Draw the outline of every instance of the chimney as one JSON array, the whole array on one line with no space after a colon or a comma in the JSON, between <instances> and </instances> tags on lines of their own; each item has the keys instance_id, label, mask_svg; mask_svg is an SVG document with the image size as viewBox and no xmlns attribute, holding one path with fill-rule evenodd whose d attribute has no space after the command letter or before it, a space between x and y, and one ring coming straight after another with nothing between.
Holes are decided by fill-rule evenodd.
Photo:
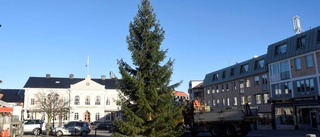
<instances>
[{"instance_id":1,"label":"chimney","mask_svg":"<svg viewBox=\"0 0 320 137\"><path fill-rule=\"evenodd\" d=\"M103 74L101 77L102 80L105 80L106 78L105 74L104 76Z\"/></svg>"},{"instance_id":2,"label":"chimney","mask_svg":"<svg viewBox=\"0 0 320 137\"><path fill-rule=\"evenodd\" d=\"M50 74L46 74L46 78L50 78L51 77Z\"/></svg>"},{"instance_id":3,"label":"chimney","mask_svg":"<svg viewBox=\"0 0 320 137\"><path fill-rule=\"evenodd\" d=\"M71 79L75 78L74 77L74 74L70 74L69 77Z\"/></svg>"}]
</instances>

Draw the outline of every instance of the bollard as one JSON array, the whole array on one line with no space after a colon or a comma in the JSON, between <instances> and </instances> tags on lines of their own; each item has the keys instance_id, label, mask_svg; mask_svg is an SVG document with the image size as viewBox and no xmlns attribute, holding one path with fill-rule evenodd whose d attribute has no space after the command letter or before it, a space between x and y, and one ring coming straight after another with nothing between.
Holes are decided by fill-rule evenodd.
<instances>
[{"instance_id":1,"label":"bollard","mask_svg":"<svg viewBox=\"0 0 320 137\"><path fill-rule=\"evenodd\" d=\"M306 137L316 137L316 134L306 134Z\"/></svg>"}]
</instances>

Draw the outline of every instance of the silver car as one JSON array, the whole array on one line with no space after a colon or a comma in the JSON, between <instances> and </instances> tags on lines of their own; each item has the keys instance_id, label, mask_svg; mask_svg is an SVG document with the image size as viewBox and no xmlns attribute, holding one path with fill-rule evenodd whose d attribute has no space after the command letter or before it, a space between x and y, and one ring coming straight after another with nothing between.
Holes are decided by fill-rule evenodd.
<instances>
[{"instance_id":1,"label":"silver car","mask_svg":"<svg viewBox=\"0 0 320 137\"><path fill-rule=\"evenodd\" d=\"M71 121L69 122L63 126L55 128L54 131L55 135L59 137L63 136L64 135L79 135L84 136L88 135L91 131L91 127L90 123L83 121Z\"/></svg>"}]
</instances>

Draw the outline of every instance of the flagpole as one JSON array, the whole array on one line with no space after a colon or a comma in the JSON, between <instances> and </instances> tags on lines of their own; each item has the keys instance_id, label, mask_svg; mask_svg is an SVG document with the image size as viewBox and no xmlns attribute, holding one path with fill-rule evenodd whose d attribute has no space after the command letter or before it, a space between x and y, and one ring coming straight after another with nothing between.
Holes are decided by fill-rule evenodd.
<instances>
[{"instance_id":1,"label":"flagpole","mask_svg":"<svg viewBox=\"0 0 320 137\"><path fill-rule=\"evenodd\" d=\"M87 58L86 68L87 66L87 77L90 78L90 68L89 55Z\"/></svg>"}]
</instances>

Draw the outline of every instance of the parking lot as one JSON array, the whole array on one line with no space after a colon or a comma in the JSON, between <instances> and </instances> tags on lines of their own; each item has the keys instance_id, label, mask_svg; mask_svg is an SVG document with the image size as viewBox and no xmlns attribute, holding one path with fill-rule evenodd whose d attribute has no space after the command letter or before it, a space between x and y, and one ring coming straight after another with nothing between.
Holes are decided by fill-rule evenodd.
<instances>
[{"instance_id":1,"label":"parking lot","mask_svg":"<svg viewBox=\"0 0 320 137\"><path fill-rule=\"evenodd\" d=\"M111 137L112 133L111 133L107 130L94 130L92 131L91 131L87 137ZM38 136L30 134L27 134L23 136L26 137L45 137L45 135L38 135ZM74 137L72 136L65 136L68 137ZM53 137L52 135L51 137ZM78 135L77 137L79 137Z\"/></svg>"}]
</instances>

